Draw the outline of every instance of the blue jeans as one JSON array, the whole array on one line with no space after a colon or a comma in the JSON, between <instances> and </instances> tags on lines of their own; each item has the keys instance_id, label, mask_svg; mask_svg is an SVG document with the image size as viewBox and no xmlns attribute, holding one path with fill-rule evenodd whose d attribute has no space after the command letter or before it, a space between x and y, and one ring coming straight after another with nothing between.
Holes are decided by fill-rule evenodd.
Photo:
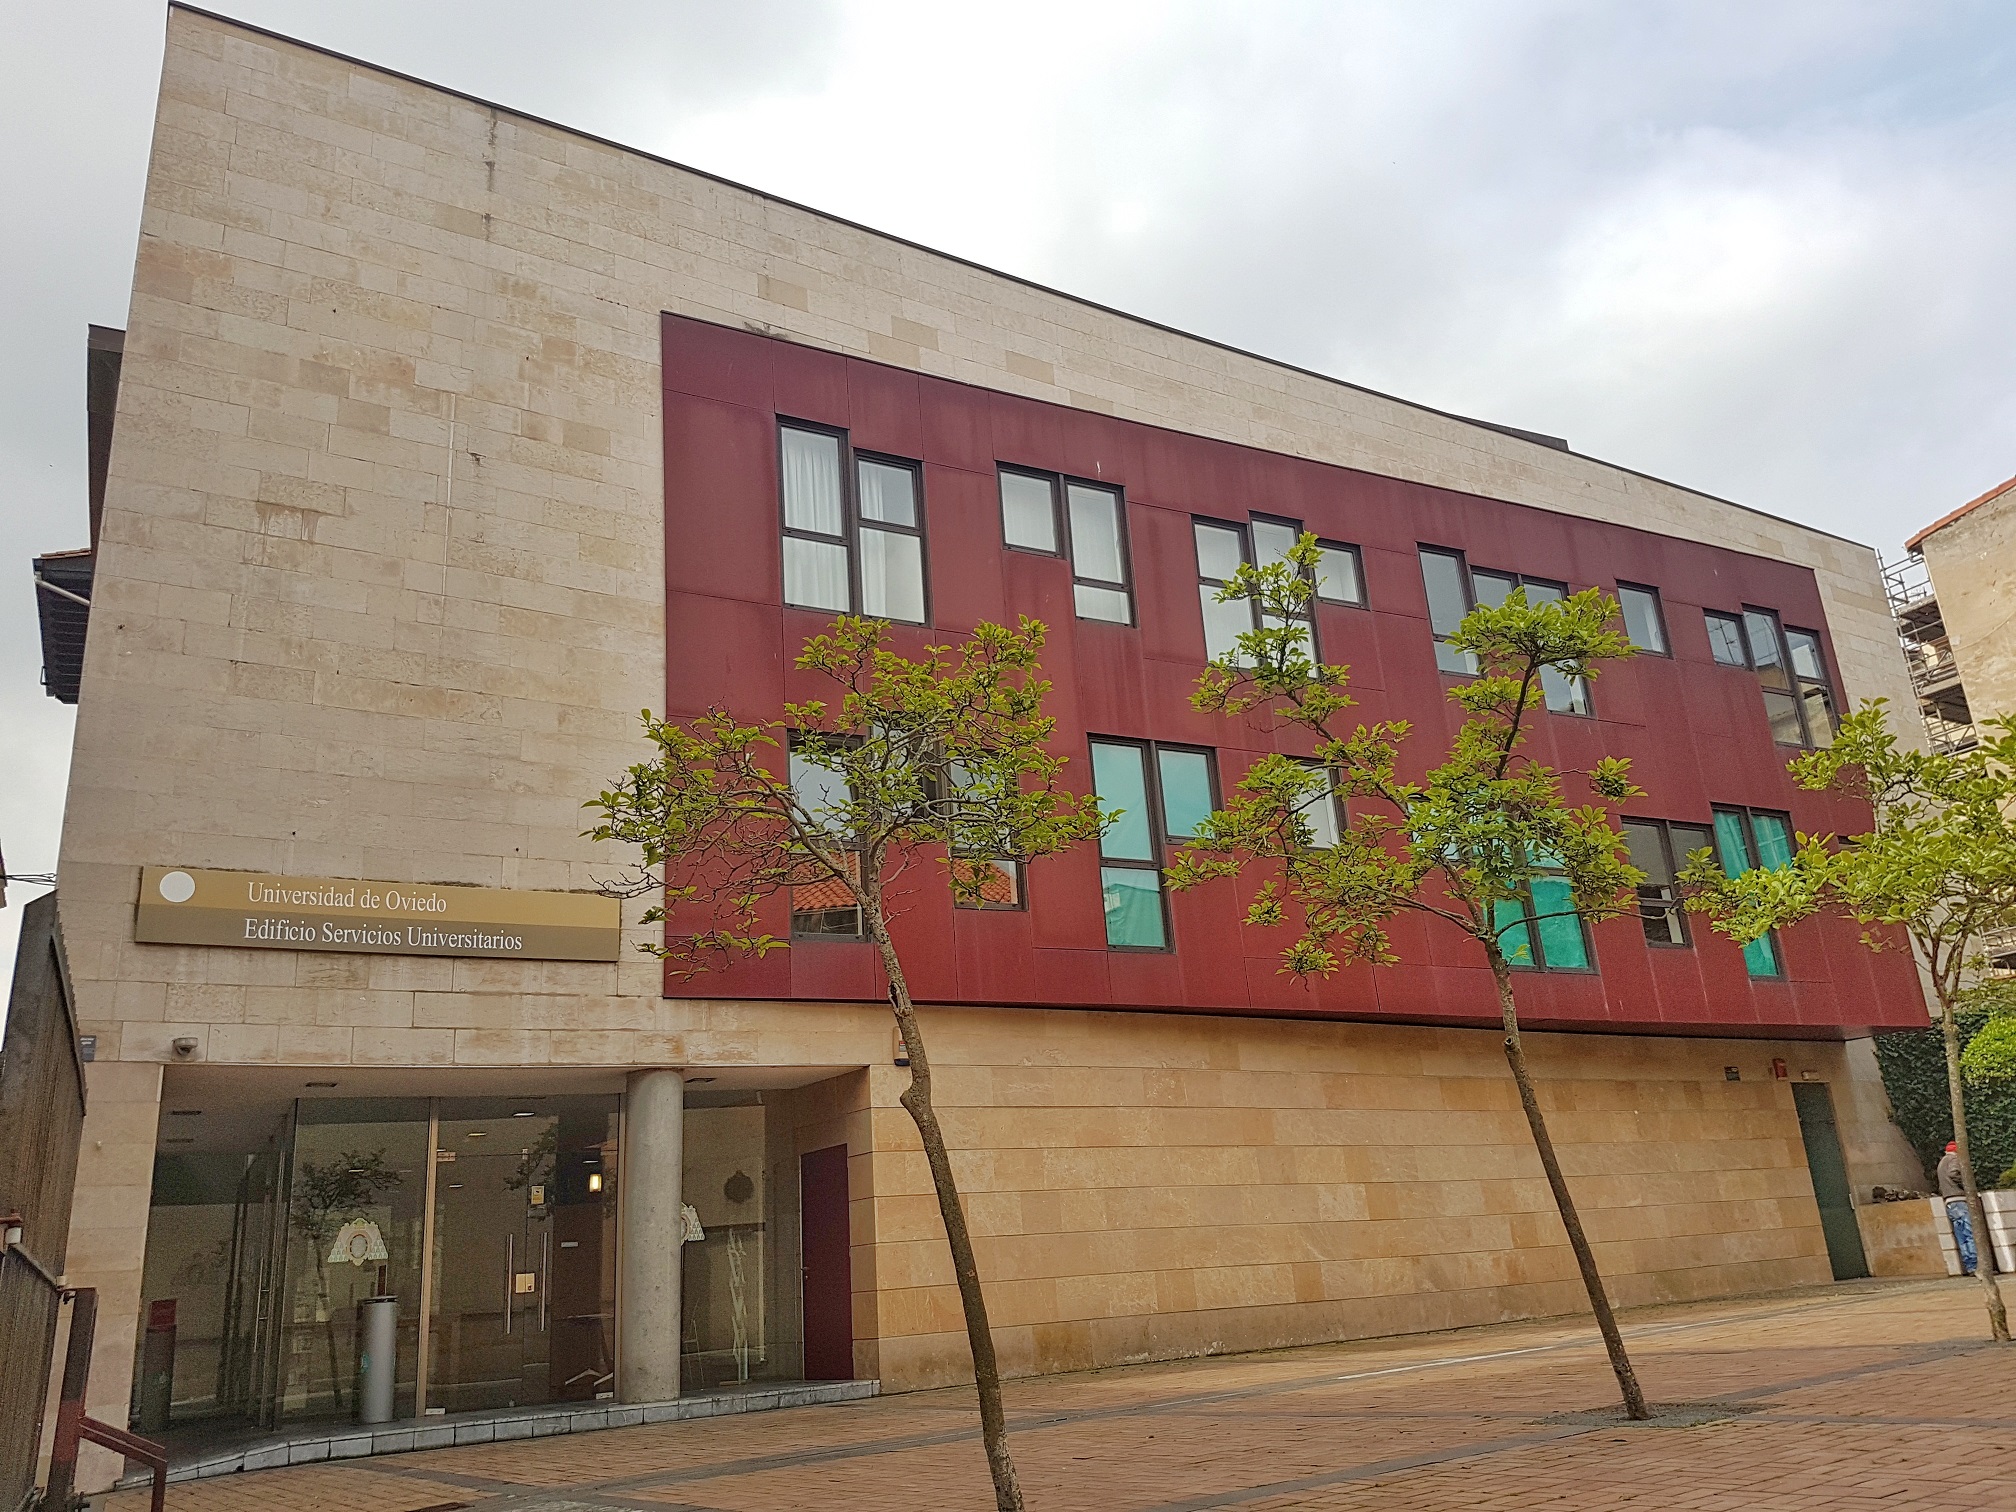
<instances>
[{"instance_id":1,"label":"blue jeans","mask_svg":"<svg viewBox=\"0 0 2016 1512\"><path fill-rule=\"evenodd\" d=\"M1960 1258L1963 1274L1975 1274L1978 1262L1977 1249L1967 1200L1963 1197L1947 1197L1946 1208Z\"/></svg>"}]
</instances>

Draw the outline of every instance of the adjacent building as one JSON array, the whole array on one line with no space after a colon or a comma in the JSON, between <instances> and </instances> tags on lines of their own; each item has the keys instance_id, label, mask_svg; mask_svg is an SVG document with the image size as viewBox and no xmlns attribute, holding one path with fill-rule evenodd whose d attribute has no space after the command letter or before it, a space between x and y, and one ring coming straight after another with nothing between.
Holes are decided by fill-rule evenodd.
<instances>
[{"instance_id":1,"label":"adjacent building","mask_svg":"<svg viewBox=\"0 0 2016 1512\"><path fill-rule=\"evenodd\" d=\"M960 1379L963 1330L874 955L836 900L808 889L764 922L792 948L694 980L665 976L640 913L599 891L626 861L583 840L581 804L642 754L638 709L781 715L801 641L843 609L884 616L906 648L1019 613L1048 624L1060 752L1133 821L1095 849L1004 872L975 909L920 883L902 922L1006 1367L1031 1372L1576 1311L1583 1298L1502 1061L1485 966L1454 937L1402 934L1403 964L1297 987L1227 888L1166 896L1159 866L1275 736L1191 710L1187 690L1240 625L1214 586L1305 529L1328 543L1313 630L1326 659L1350 664L1364 711L1444 736L1461 659L1439 640L1474 602L1597 586L1620 595L1639 655L1591 684L1553 688L1535 749L1571 764L1627 755L1648 795L1630 811L1643 914L1592 928L1534 923L1520 989L1557 1136L1604 1266L1625 1305L1824 1280L1863 1267L1853 1206L1873 1186L1923 1180L1888 1118L1866 1036L1926 1022L1911 965L1820 919L1741 951L1675 908L1672 864L1703 843L1736 865L1784 855L1791 831L1850 827L1851 808L1792 788L1783 764L1859 698L1910 696L1874 553L1858 544L1578 454L1561 441L1445 414L1145 322L604 141L190 9L173 8L88 599L60 892L79 1020L96 1038L70 1272L103 1294L93 1412L162 1424L332 1422L357 1412L359 1303L396 1298L396 1416L653 1401L769 1380L858 1379L891 1391Z\"/></svg>"},{"instance_id":2,"label":"adjacent building","mask_svg":"<svg viewBox=\"0 0 2016 1512\"><path fill-rule=\"evenodd\" d=\"M2016 480L2010 478L1915 534L1906 544L1907 557L1886 570L1900 634L1929 739L1934 748L1962 752L1979 744L1977 721L2016 714L2016 596ZM2016 970L2016 929L2002 930L1988 941L1988 955L2000 970Z\"/></svg>"}]
</instances>

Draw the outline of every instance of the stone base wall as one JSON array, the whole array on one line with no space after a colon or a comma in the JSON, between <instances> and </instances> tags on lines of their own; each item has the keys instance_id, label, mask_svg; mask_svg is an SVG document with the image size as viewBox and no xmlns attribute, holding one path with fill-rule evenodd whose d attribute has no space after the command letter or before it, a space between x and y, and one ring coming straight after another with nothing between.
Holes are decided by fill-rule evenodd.
<instances>
[{"instance_id":1,"label":"stone base wall","mask_svg":"<svg viewBox=\"0 0 2016 1512\"><path fill-rule=\"evenodd\" d=\"M925 1018L940 1106L975 1236L1004 1368L1034 1373L1577 1312L1587 1305L1494 1031L1084 1013L938 1010ZM1830 1272L1789 1083L1770 1080L1771 1059L1831 1084L1855 1186L1906 1180L1915 1163L1874 1088L1859 1085L1842 1044L1536 1035L1528 1040L1555 1139L1617 1303L1627 1306L1828 1282ZM886 1390L936 1385L968 1377L964 1334L928 1173L900 1096L908 1073L887 1064L871 1067L873 1193L856 1231L857 1285L864 1250L872 1254L875 1357Z\"/></svg>"}]
</instances>

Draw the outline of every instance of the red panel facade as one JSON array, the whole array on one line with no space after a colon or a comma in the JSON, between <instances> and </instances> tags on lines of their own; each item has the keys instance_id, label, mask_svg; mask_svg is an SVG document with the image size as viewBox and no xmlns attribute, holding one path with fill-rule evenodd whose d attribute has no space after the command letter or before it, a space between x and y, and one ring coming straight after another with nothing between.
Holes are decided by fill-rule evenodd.
<instances>
[{"instance_id":1,"label":"red panel facade","mask_svg":"<svg viewBox=\"0 0 2016 1512\"><path fill-rule=\"evenodd\" d=\"M1544 714L1529 749L1541 760L1582 768L1603 754L1629 757L1646 794L1631 815L1706 824L1714 804L1789 811L1802 832L1851 832L1867 820L1854 804L1795 790L1768 727L1755 675L1713 662L1702 611L1763 607L1828 639L1819 593L1809 569L1731 550L1345 469L1003 394L669 315L664 318L668 711L677 716L720 704L749 720L780 717L785 699L825 695L791 663L830 616L783 605L777 431L780 417L847 430L854 448L921 462L931 627L893 626L892 644L911 653L989 620L1027 614L1046 623L1058 749L1089 784L1088 738L1100 734L1213 748L1223 792L1277 739L1243 722L1197 714L1186 700L1206 660L1191 520L1279 516L1361 550L1369 608L1319 605L1316 628L1324 660L1350 665L1358 717L1409 719L1415 763L1429 764L1458 720L1435 662L1418 547L1460 548L1476 566L1612 590L1620 580L1659 589L1673 652L1613 664L1593 686L1594 718ZM1233 883L1172 898L1170 952L1108 951L1094 846L1030 866L1026 911L955 910L941 879L921 867L897 928L916 995L927 1002L1249 1013L1472 1024L1495 1021L1495 996L1479 950L1447 928L1405 920L1395 934L1403 965L1352 969L1305 987L1275 970L1287 931L1246 928ZM1635 917L1593 927L1594 973L1521 972L1521 1011L1534 1026L1814 1036L1926 1023L1914 970L1903 950L1870 954L1853 925L1815 918L1783 935L1784 979L1752 980L1736 947L1697 923L1690 948L1651 948ZM1074 618L1070 562L1003 547L996 465L1016 466L1096 481L1123 490L1137 624L1130 627ZM867 943L802 939L764 961L732 964L695 981L668 977L668 994L823 1000L880 1000L886 987ZM788 936L788 903L777 898L758 928ZM1844 707L1865 691L1843 686L1828 643L1829 669Z\"/></svg>"}]
</instances>

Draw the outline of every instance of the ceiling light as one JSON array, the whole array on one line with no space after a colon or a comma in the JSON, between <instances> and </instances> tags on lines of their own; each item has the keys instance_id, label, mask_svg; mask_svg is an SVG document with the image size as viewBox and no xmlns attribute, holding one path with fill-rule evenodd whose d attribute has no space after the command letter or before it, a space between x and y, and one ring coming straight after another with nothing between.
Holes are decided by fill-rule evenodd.
<instances>
[{"instance_id":1,"label":"ceiling light","mask_svg":"<svg viewBox=\"0 0 2016 1512\"><path fill-rule=\"evenodd\" d=\"M327 1089L336 1087L338 1083L334 1081L310 1081L303 1084L307 1089Z\"/></svg>"},{"instance_id":2,"label":"ceiling light","mask_svg":"<svg viewBox=\"0 0 2016 1512\"><path fill-rule=\"evenodd\" d=\"M481 1130L466 1131L465 1137L472 1139L487 1137L487 1131Z\"/></svg>"},{"instance_id":3,"label":"ceiling light","mask_svg":"<svg viewBox=\"0 0 2016 1512\"><path fill-rule=\"evenodd\" d=\"M535 1110L515 1110L512 1116L515 1118L527 1118L536 1116Z\"/></svg>"},{"instance_id":4,"label":"ceiling light","mask_svg":"<svg viewBox=\"0 0 2016 1512\"><path fill-rule=\"evenodd\" d=\"M192 1109L170 1109L169 1116L177 1117L188 1117L201 1116L202 1110Z\"/></svg>"}]
</instances>

